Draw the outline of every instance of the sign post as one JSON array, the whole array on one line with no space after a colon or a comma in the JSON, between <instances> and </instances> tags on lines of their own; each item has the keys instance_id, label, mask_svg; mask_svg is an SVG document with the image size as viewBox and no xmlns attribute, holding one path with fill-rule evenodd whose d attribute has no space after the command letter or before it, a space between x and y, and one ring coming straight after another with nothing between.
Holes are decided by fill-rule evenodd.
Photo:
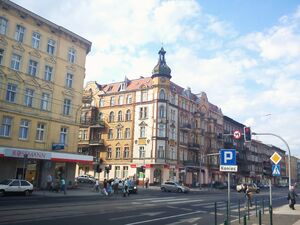
<instances>
[{"instance_id":1,"label":"sign post","mask_svg":"<svg viewBox=\"0 0 300 225\"><path fill-rule=\"evenodd\" d=\"M236 157L236 150L234 149L221 149L220 152L220 171L228 172L228 207L227 224L230 225L231 221L230 220L230 203L231 205L230 198L230 172L237 172Z\"/></svg>"}]
</instances>

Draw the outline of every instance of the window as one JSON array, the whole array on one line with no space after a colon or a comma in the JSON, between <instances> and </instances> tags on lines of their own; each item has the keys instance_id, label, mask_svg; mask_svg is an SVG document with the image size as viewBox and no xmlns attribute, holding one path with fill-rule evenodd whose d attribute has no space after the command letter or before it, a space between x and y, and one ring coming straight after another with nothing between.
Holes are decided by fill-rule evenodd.
<instances>
[{"instance_id":1,"label":"window","mask_svg":"<svg viewBox=\"0 0 300 225\"><path fill-rule=\"evenodd\" d=\"M12 56L11 63L11 69L19 71L20 69L21 56L17 54L13 54Z\"/></svg>"},{"instance_id":2,"label":"window","mask_svg":"<svg viewBox=\"0 0 300 225\"><path fill-rule=\"evenodd\" d=\"M98 117L98 119L99 121L103 121L103 113L99 112Z\"/></svg>"},{"instance_id":3,"label":"window","mask_svg":"<svg viewBox=\"0 0 300 225\"><path fill-rule=\"evenodd\" d=\"M8 82L6 96L6 101L11 102L16 102L16 101L17 85L9 83Z\"/></svg>"},{"instance_id":4,"label":"window","mask_svg":"<svg viewBox=\"0 0 300 225\"><path fill-rule=\"evenodd\" d=\"M171 104L174 104L175 106L176 100L175 95L173 93L171 96Z\"/></svg>"},{"instance_id":5,"label":"window","mask_svg":"<svg viewBox=\"0 0 300 225\"><path fill-rule=\"evenodd\" d=\"M165 99L165 92L162 88L162 90L160 90L159 95L159 99Z\"/></svg>"},{"instance_id":6,"label":"window","mask_svg":"<svg viewBox=\"0 0 300 225\"><path fill-rule=\"evenodd\" d=\"M158 151L158 158L162 159L163 158L165 157L164 148L163 146L159 146Z\"/></svg>"},{"instance_id":7,"label":"window","mask_svg":"<svg viewBox=\"0 0 300 225\"><path fill-rule=\"evenodd\" d=\"M109 148L107 150L107 159L111 159L112 157L112 150L113 149Z\"/></svg>"},{"instance_id":8,"label":"window","mask_svg":"<svg viewBox=\"0 0 300 225\"><path fill-rule=\"evenodd\" d=\"M7 116L4 116L2 120L2 122L0 130L0 136L6 137L10 137L11 135L12 122L12 118Z\"/></svg>"},{"instance_id":9,"label":"window","mask_svg":"<svg viewBox=\"0 0 300 225\"><path fill-rule=\"evenodd\" d=\"M131 111L128 109L126 112L125 120L128 121L132 120L131 119Z\"/></svg>"},{"instance_id":10,"label":"window","mask_svg":"<svg viewBox=\"0 0 300 225\"><path fill-rule=\"evenodd\" d=\"M163 124L159 124L158 128L159 132L158 130L158 136L161 137L165 137L165 125Z\"/></svg>"},{"instance_id":11,"label":"window","mask_svg":"<svg viewBox=\"0 0 300 225\"><path fill-rule=\"evenodd\" d=\"M45 71L44 78L46 81L52 81L52 77L53 67L46 65L45 67Z\"/></svg>"},{"instance_id":12,"label":"window","mask_svg":"<svg viewBox=\"0 0 300 225\"><path fill-rule=\"evenodd\" d=\"M35 32L32 34L32 47L38 49L39 48L41 35L39 33Z\"/></svg>"},{"instance_id":13,"label":"window","mask_svg":"<svg viewBox=\"0 0 300 225\"><path fill-rule=\"evenodd\" d=\"M63 114L66 115L70 115L71 105L71 100L69 99L64 99Z\"/></svg>"},{"instance_id":14,"label":"window","mask_svg":"<svg viewBox=\"0 0 300 225\"><path fill-rule=\"evenodd\" d=\"M42 93L41 102L41 110L43 110L48 111L49 109L50 94L46 93Z\"/></svg>"},{"instance_id":15,"label":"window","mask_svg":"<svg viewBox=\"0 0 300 225\"><path fill-rule=\"evenodd\" d=\"M145 128L146 127L142 126L140 128L140 138L145 138L146 137L145 132Z\"/></svg>"},{"instance_id":16,"label":"window","mask_svg":"<svg viewBox=\"0 0 300 225\"><path fill-rule=\"evenodd\" d=\"M115 97L113 95L110 99L110 106L114 106L115 104Z\"/></svg>"},{"instance_id":17,"label":"window","mask_svg":"<svg viewBox=\"0 0 300 225\"><path fill-rule=\"evenodd\" d=\"M114 122L114 112L110 112L109 117L109 122Z\"/></svg>"},{"instance_id":18,"label":"window","mask_svg":"<svg viewBox=\"0 0 300 225\"><path fill-rule=\"evenodd\" d=\"M25 33L25 28L23 26L19 25L17 25L16 28L15 36L15 40L19 42L23 42Z\"/></svg>"},{"instance_id":19,"label":"window","mask_svg":"<svg viewBox=\"0 0 300 225\"><path fill-rule=\"evenodd\" d=\"M124 159L128 159L129 157L129 147L125 147L124 150Z\"/></svg>"},{"instance_id":20,"label":"window","mask_svg":"<svg viewBox=\"0 0 300 225\"><path fill-rule=\"evenodd\" d=\"M29 60L28 74L32 76L36 76L37 74L37 70L38 62L37 62L33 60Z\"/></svg>"},{"instance_id":21,"label":"window","mask_svg":"<svg viewBox=\"0 0 300 225\"><path fill-rule=\"evenodd\" d=\"M115 177L118 177L116 178L120 177L121 173L120 172L120 166L115 166Z\"/></svg>"},{"instance_id":22,"label":"window","mask_svg":"<svg viewBox=\"0 0 300 225\"><path fill-rule=\"evenodd\" d=\"M101 98L99 104L100 107L104 107L104 100L105 99Z\"/></svg>"},{"instance_id":23,"label":"window","mask_svg":"<svg viewBox=\"0 0 300 225\"><path fill-rule=\"evenodd\" d=\"M117 139L121 139L122 137L122 132L121 128L117 128Z\"/></svg>"},{"instance_id":24,"label":"window","mask_svg":"<svg viewBox=\"0 0 300 225\"><path fill-rule=\"evenodd\" d=\"M0 65L3 65L4 53L4 49L0 49Z\"/></svg>"},{"instance_id":25,"label":"window","mask_svg":"<svg viewBox=\"0 0 300 225\"><path fill-rule=\"evenodd\" d=\"M72 88L73 78L73 74L67 73L66 81L66 85L68 88Z\"/></svg>"},{"instance_id":26,"label":"window","mask_svg":"<svg viewBox=\"0 0 300 225\"><path fill-rule=\"evenodd\" d=\"M50 53L48 54L54 55L55 51L55 46L56 42L54 40L50 39L48 40L47 49L47 53Z\"/></svg>"},{"instance_id":27,"label":"window","mask_svg":"<svg viewBox=\"0 0 300 225\"><path fill-rule=\"evenodd\" d=\"M130 128L126 128L125 131L125 137L126 139L130 138Z\"/></svg>"},{"instance_id":28,"label":"window","mask_svg":"<svg viewBox=\"0 0 300 225\"><path fill-rule=\"evenodd\" d=\"M0 34L1 34L5 35L7 30L8 22L8 20L2 17L0 17Z\"/></svg>"},{"instance_id":29,"label":"window","mask_svg":"<svg viewBox=\"0 0 300 225\"><path fill-rule=\"evenodd\" d=\"M147 107L141 107L140 109L139 118L142 119L146 119L148 116Z\"/></svg>"},{"instance_id":30,"label":"window","mask_svg":"<svg viewBox=\"0 0 300 225\"><path fill-rule=\"evenodd\" d=\"M116 150L116 159L120 159L120 155L121 157L120 153L121 155L120 148L121 147L117 147Z\"/></svg>"},{"instance_id":31,"label":"window","mask_svg":"<svg viewBox=\"0 0 300 225\"><path fill-rule=\"evenodd\" d=\"M171 127L171 139L175 140L176 138L175 128L173 127Z\"/></svg>"},{"instance_id":32,"label":"window","mask_svg":"<svg viewBox=\"0 0 300 225\"><path fill-rule=\"evenodd\" d=\"M75 61L76 50L74 48L70 48L68 54L68 60L70 63L74 63Z\"/></svg>"},{"instance_id":33,"label":"window","mask_svg":"<svg viewBox=\"0 0 300 225\"><path fill-rule=\"evenodd\" d=\"M159 118L165 118L165 108L162 104L159 108Z\"/></svg>"},{"instance_id":34,"label":"window","mask_svg":"<svg viewBox=\"0 0 300 225\"><path fill-rule=\"evenodd\" d=\"M139 149L139 158L145 158L145 153L144 146L140 146Z\"/></svg>"},{"instance_id":35,"label":"window","mask_svg":"<svg viewBox=\"0 0 300 225\"><path fill-rule=\"evenodd\" d=\"M64 127L61 127L60 136L60 143L63 144L67 144L67 140L68 128Z\"/></svg>"},{"instance_id":36,"label":"window","mask_svg":"<svg viewBox=\"0 0 300 225\"><path fill-rule=\"evenodd\" d=\"M27 140L28 138L29 122L30 121L22 119L20 122L19 137L19 138L23 140Z\"/></svg>"},{"instance_id":37,"label":"window","mask_svg":"<svg viewBox=\"0 0 300 225\"><path fill-rule=\"evenodd\" d=\"M31 107L33 106L34 90L32 89L26 88L25 92L24 101L25 106Z\"/></svg>"},{"instance_id":38,"label":"window","mask_svg":"<svg viewBox=\"0 0 300 225\"><path fill-rule=\"evenodd\" d=\"M113 139L113 131L114 130L110 129L108 131L108 139Z\"/></svg>"},{"instance_id":39,"label":"window","mask_svg":"<svg viewBox=\"0 0 300 225\"><path fill-rule=\"evenodd\" d=\"M129 104L133 103L132 102L132 95L127 95L127 99L126 103Z\"/></svg>"},{"instance_id":40,"label":"window","mask_svg":"<svg viewBox=\"0 0 300 225\"><path fill-rule=\"evenodd\" d=\"M175 121L175 117L176 113L175 110L171 109L171 121Z\"/></svg>"},{"instance_id":41,"label":"window","mask_svg":"<svg viewBox=\"0 0 300 225\"><path fill-rule=\"evenodd\" d=\"M118 104L119 105L123 105L124 97L122 94L120 97L119 95Z\"/></svg>"},{"instance_id":42,"label":"window","mask_svg":"<svg viewBox=\"0 0 300 225\"><path fill-rule=\"evenodd\" d=\"M123 166L123 178L127 178L128 176L128 166Z\"/></svg>"},{"instance_id":43,"label":"window","mask_svg":"<svg viewBox=\"0 0 300 225\"><path fill-rule=\"evenodd\" d=\"M118 114L118 121L122 121L122 111L119 111Z\"/></svg>"},{"instance_id":44,"label":"window","mask_svg":"<svg viewBox=\"0 0 300 225\"><path fill-rule=\"evenodd\" d=\"M44 141L45 131L45 124L41 123L38 123L37 125L36 136L36 140L39 141Z\"/></svg>"},{"instance_id":45,"label":"window","mask_svg":"<svg viewBox=\"0 0 300 225\"><path fill-rule=\"evenodd\" d=\"M142 92L141 90L141 102L143 102L147 101L147 97L148 93L147 90L143 90Z\"/></svg>"}]
</instances>

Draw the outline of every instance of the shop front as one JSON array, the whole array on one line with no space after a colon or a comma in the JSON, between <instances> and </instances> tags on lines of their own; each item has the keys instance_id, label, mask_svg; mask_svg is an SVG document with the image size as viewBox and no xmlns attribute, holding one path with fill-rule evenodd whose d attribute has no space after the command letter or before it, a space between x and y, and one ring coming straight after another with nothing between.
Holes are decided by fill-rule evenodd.
<instances>
[{"instance_id":1,"label":"shop front","mask_svg":"<svg viewBox=\"0 0 300 225\"><path fill-rule=\"evenodd\" d=\"M93 157L84 155L75 154L58 152L43 151L31 149L10 148L0 147L0 180L5 179L12 178L21 179L25 179L33 183L35 187L45 187L46 185L47 176L50 174L53 178L54 181L58 180L62 177L66 179L67 183L71 185L75 179L75 171L77 163L82 163L89 164L93 162Z\"/></svg>"}]
</instances>

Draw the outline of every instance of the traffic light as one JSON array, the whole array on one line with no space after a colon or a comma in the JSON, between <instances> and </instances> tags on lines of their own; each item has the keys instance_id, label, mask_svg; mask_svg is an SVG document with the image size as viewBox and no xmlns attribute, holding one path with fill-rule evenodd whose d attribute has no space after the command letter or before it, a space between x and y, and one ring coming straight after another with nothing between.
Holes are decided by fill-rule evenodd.
<instances>
[{"instance_id":1,"label":"traffic light","mask_svg":"<svg viewBox=\"0 0 300 225\"><path fill-rule=\"evenodd\" d=\"M245 142L250 142L251 140L251 128L249 127L244 127L244 138Z\"/></svg>"}]
</instances>

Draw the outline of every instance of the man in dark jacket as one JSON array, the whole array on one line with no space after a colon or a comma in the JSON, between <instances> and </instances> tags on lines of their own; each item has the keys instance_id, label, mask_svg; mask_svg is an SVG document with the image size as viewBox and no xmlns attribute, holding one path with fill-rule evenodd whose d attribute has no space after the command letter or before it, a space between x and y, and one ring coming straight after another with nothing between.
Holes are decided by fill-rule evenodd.
<instances>
[{"instance_id":1,"label":"man in dark jacket","mask_svg":"<svg viewBox=\"0 0 300 225\"><path fill-rule=\"evenodd\" d=\"M288 194L289 206L292 210L295 210L294 206L296 203L296 197L298 196L295 191L295 187L293 186L291 186L291 187Z\"/></svg>"}]
</instances>

